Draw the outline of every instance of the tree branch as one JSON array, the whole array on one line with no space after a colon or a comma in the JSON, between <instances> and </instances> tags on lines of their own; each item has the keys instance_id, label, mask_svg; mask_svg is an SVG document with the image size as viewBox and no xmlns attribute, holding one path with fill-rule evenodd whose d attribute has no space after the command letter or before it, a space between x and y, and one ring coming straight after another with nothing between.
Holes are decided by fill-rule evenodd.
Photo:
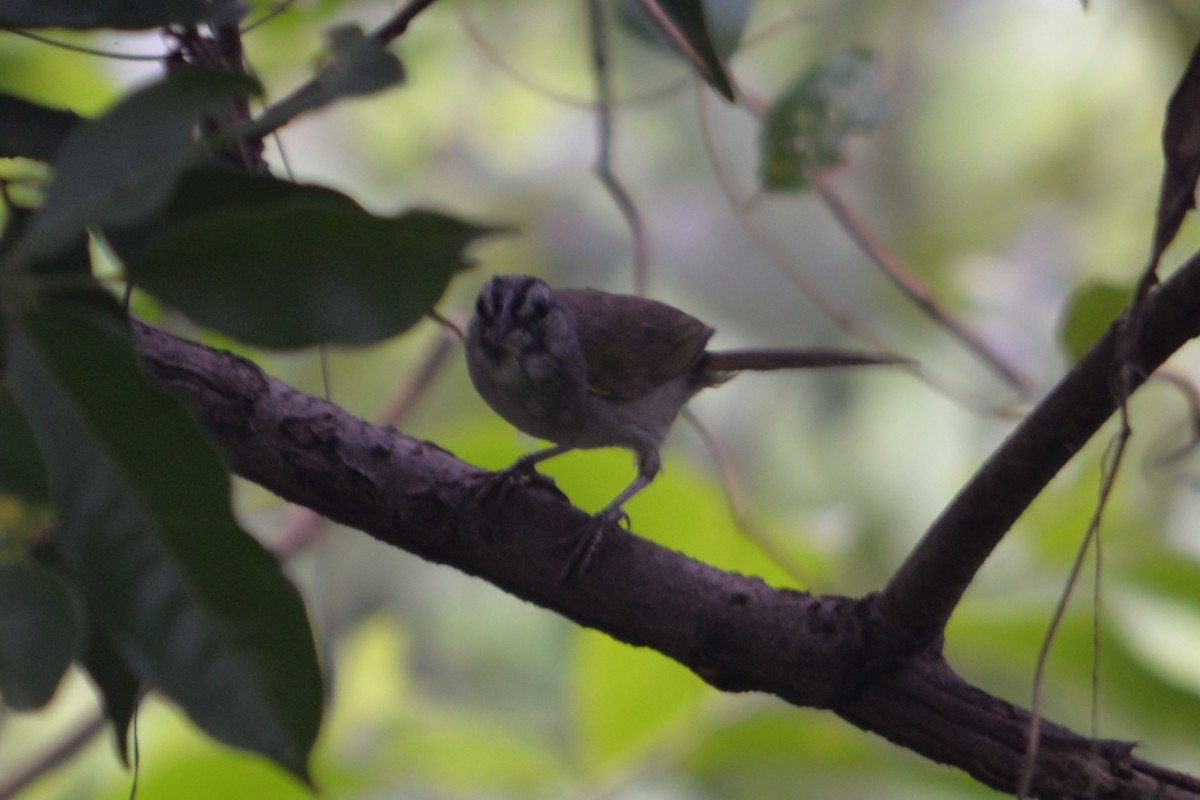
<instances>
[{"instance_id":1,"label":"tree branch","mask_svg":"<svg viewBox=\"0 0 1200 800\"><path fill-rule=\"evenodd\" d=\"M978 533L994 543L1003 522L1054 473L1049 467L1017 480L1035 465L1006 462L1054 453L1065 460L1103 420L1104 397L1074 397L1086 414L1034 413L951 507L884 595L857 599L770 588L758 579L721 571L614 527L585 573L566 585L559 580L574 549L570 538L589 518L546 483L535 482L481 502L474 491L487 474L436 446L366 422L269 377L248 360L183 340L141 323L134 323L140 352L149 370L190 404L238 473L284 497L411 553L482 578L511 593L631 644L650 647L684 664L719 690L768 692L796 705L832 710L850 722L938 762L955 765L989 786L1011 793L1019 780L1030 724L1029 713L964 682L943 659L937 637L914 649L915 638L936 627L930 624L987 553L981 544L970 545L972 557L951 557L930 551ZM1200 781L1131 757L1132 743L1091 740L1045 721L1032 795L1044 797L1083 796L1093 784L1107 797L1200 797ZM1164 286L1148 312L1148 331L1172 341L1200 322L1179 319L1181 309L1200 300L1200 269L1190 264L1186 274ZM1094 390L1093 367L1079 367L1056 393ZM913 590L908 582L924 575L952 586L929 597ZM1149 363L1168 352L1166 343L1144 348Z\"/></svg>"},{"instance_id":2,"label":"tree branch","mask_svg":"<svg viewBox=\"0 0 1200 800\"><path fill-rule=\"evenodd\" d=\"M1124 329L1120 321L1107 332L1008 437L940 515L880 595L880 611L894 629L918 650L939 635L979 568L1025 509L1066 463L1070 461L1116 410L1119 400L1116 357ZM1200 258L1198 254L1146 298L1139 338L1128 351L1133 357L1130 393L1175 351L1200 333Z\"/></svg>"}]
</instances>

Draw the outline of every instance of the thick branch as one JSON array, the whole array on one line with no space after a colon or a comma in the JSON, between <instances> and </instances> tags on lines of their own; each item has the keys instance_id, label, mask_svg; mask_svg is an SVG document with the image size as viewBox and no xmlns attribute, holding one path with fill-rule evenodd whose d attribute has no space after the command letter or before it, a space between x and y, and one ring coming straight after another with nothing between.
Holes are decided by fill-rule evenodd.
<instances>
[{"instance_id":1,"label":"thick branch","mask_svg":"<svg viewBox=\"0 0 1200 800\"><path fill-rule=\"evenodd\" d=\"M1117 322L1007 438L939 516L880 596L880 609L887 621L917 650L938 636L980 567L1021 514L1064 465L1073 458L1115 411L1118 405L1116 356L1123 327ZM1145 299L1139 340L1132 344L1134 374L1129 387L1131 391L1186 342L1200 334L1200 254Z\"/></svg>"},{"instance_id":2,"label":"thick branch","mask_svg":"<svg viewBox=\"0 0 1200 800\"><path fill-rule=\"evenodd\" d=\"M473 491L484 474L438 447L367 423L322 400L304 394L268 377L251 362L136 324L139 348L149 369L190 403L238 473L291 500L402 549L482 578L518 596L629 643L652 648L684 664L715 687L731 691L764 691L797 705L831 709L854 724L937 761L959 767L988 785L1011 793L1019 778L1030 721L1027 712L966 684L944 662L936 645L914 654L899 650L874 598L815 597L803 592L773 589L758 579L722 572L613 527L586 572L567 585L558 580L572 554L571 534L588 518L547 485L536 483L480 504ZM1059 727L1045 726L1033 794L1045 797L1083 796L1094 782L1103 797L1178 797L1200 798L1200 782L1130 757L1131 744L1091 741Z\"/></svg>"}]
</instances>

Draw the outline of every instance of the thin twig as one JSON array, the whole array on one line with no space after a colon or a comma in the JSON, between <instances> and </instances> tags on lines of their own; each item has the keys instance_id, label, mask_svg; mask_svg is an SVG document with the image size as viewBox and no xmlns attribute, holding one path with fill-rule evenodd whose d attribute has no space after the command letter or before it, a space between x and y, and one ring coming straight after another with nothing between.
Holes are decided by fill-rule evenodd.
<instances>
[{"instance_id":1,"label":"thin twig","mask_svg":"<svg viewBox=\"0 0 1200 800\"><path fill-rule=\"evenodd\" d=\"M243 34L247 33L259 27L288 10L295 2L295 0L283 0L273 8L267 12L260 18L251 23L247 24L241 28Z\"/></svg>"},{"instance_id":2,"label":"thin twig","mask_svg":"<svg viewBox=\"0 0 1200 800\"><path fill-rule=\"evenodd\" d=\"M388 44L403 34L414 19L437 0L411 0L405 6L398 10L396 14L372 34L372 38L381 44Z\"/></svg>"},{"instance_id":3,"label":"thin twig","mask_svg":"<svg viewBox=\"0 0 1200 800\"><path fill-rule=\"evenodd\" d=\"M458 338L447 328L426 352L416 368L391 394L387 403L375 417L378 425L400 426L408 418L445 364ZM278 558L285 560L309 546L321 537L327 523L326 519L307 507L295 505L289 507L285 523L270 548Z\"/></svg>"},{"instance_id":4,"label":"thin twig","mask_svg":"<svg viewBox=\"0 0 1200 800\"><path fill-rule=\"evenodd\" d=\"M851 313L820 288L801 265L784 252L758 221L738 195L732 179L718 153L712 136L707 97L700 84L696 82L696 94L701 136L710 165L731 210L739 222L781 273L786 277L836 324L849 334L871 345L883 353L900 358L901 354L886 341L858 322ZM968 393L950 385L918 364L904 367L935 390L976 411L997 416L1014 416L1007 407L998 406L986 398Z\"/></svg>"},{"instance_id":5,"label":"thin twig","mask_svg":"<svg viewBox=\"0 0 1200 800\"><path fill-rule=\"evenodd\" d=\"M414 19L423 11L433 4L436 0L412 0L390 19L372 33L371 38L381 45L387 45L406 31ZM312 92L317 84L317 79L313 78L306 81L283 98L270 106L260 118L269 117L273 109L286 108L296 102L296 98L303 97Z\"/></svg>"},{"instance_id":6,"label":"thin twig","mask_svg":"<svg viewBox=\"0 0 1200 800\"><path fill-rule=\"evenodd\" d=\"M730 512L739 531L754 544L774 563L795 579L809 591L818 591L817 581L761 527L751 515L744 502L740 483L727 448L721 439L707 429L693 412L685 408L682 415L686 422L694 429L713 457L720 474L722 487Z\"/></svg>"},{"instance_id":7,"label":"thin twig","mask_svg":"<svg viewBox=\"0 0 1200 800\"><path fill-rule=\"evenodd\" d=\"M1093 563L1092 643L1093 647L1091 699L1091 720L1090 733L1093 739L1092 746L1093 757L1097 754L1095 739L1099 736L1100 722L1100 685L1102 646L1102 624L1103 582L1103 539L1098 534L1094 540L1095 549ZM1096 797L1098 776L1092 773L1089 788L1089 797Z\"/></svg>"},{"instance_id":8,"label":"thin twig","mask_svg":"<svg viewBox=\"0 0 1200 800\"><path fill-rule=\"evenodd\" d=\"M407 420L434 380L445 365L460 337L455 335L457 331L453 328L446 328L429 349L428 349L416 368L392 394L389 401L376 417L377 424L399 427Z\"/></svg>"},{"instance_id":9,"label":"thin twig","mask_svg":"<svg viewBox=\"0 0 1200 800\"><path fill-rule=\"evenodd\" d=\"M787 277L832 320L845 331L889 355L898 355L885 341L858 323L850 313L812 281L804 269L787 256L763 228L756 218L747 211L747 206L738 195L732 179L718 153L712 133L708 107L708 99L699 82L695 82L701 134L706 153L718 184L737 219L781 272Z\"/></svg>"},{"instance_id":10,"label":"thin twig","mask_svg":"<svg viewBox=\"0 0 1200 800\"><path fill-rule=\"evenodd\" d=\"M849 236L880 270L893 285L923 312L975 354L989 367L1023 394L1027 394L1033 389L1030 380L995 352L987 343L942 305L916 276L882 241L845 202L824 173L818 173L809 177L818 195Z\"/></svg>"},{"instance_id":11,"label":"thin twig","mask_svg":"<svg viewBox=\"0 0 1200 800\"><path fill-rule=\"evenodd\" d=\"M612 167L612 110L611 79L608 62L607 22L601 0L587 0L591 53L596 82L597 151L594 172L614 201L630 229L633 242L633 285L635 294L646 295L648 287L648 246L643 220L624 184L618 179Z\"/></svg>"},{"instance_id":12,"label":"thin twig","mask_svg":"<svg viewBox=\"0 0 1200 800\"><path fill-rule=\"evenodd\" d=\"M0 800L6 800L15 796L39 778L70 758L92 740L103 729L106 719L102 712L98 712L86 719L48 750L16 771L0 781Z\"/></svg>"},{"instance_id":13,"label":"thin twig","mask_svg":"<svg viewBox=\"0 0 1200 800\"><path fill-rule=\"evenodd\" d=\"M960 341L989 367L1023 394L1029 394L1033 385L1025 376L996 353L974 332L935 299L930 291L860 218L840 196L823 172L808 175L816 193L850 238L896 288L936 323ZM755 94L739 86L739 93L745 106L761 123L767 116L766 104Z\"/></svg>"},{"instance_id":14,"label":"thin twig","mask_svg":"<svg viewBox=\"0 0 1200 800\"><path fill-rule=\"evenodd\" d=\"M0 25L1 30L44 44L73 52L117 60L134 61L161 61L167 54L165 53L153 54L128 54L73 44L15 27Z\"/></svg>"},{"instance_id":15,"label":"thin twig","mask_svg":"<svg viewBox=\"0 0 1200 800\"><path fill-rule=\"evenodd\" d=\"M517 68L489 41L470 14L468 0L458 0L453 4L460 23L468 38L482 54L489 64L495 67L519 85L548 100L567 106L584 109L595 108L595 96L576 96L550 87ZM613 105L625 107L644 104L664 98L688 85L690 78L686 74L668 81L661 86L614 100Z\"/></svg>"},{"instance_id":16,"label":"thin twig","mask_svg":"<svg viewBox=\"0 0 1200 800\"><path fill-rule=\"evenodd\" d=\"M1165 466L1182 459L1193 453L1200 442L1200 393L1190 377L1167 368L1161 368L1152 373L1151 380L1163 381L1178 389L1182 395L1188 408L1189 435L1184 443L1155 458L1156 466L1161 464Z\"/></svg>"},{"instance_id":17,"label":"thin twig","mask_svg":"<svg viewBox=\"0 0 1200 800\"><path fill-rule=\"evenodd\" d=\"M1068 576L1066 584L1051 619L1050 625L1040 647L1035 669L1030 708L1030 731L1025 760L1018 785L1017 798L1023 800L1027 797L1036 769L1037 756L1040 743L1041 694L1049 653L1065 615L1067 606L1077 583L1086 556L1093 542L1098 543L1099 533L1104 511L1110 498L1132 430L1129 424L1126 404L1122 403L1120 409L1121 427L1114 442L1110 458L1104 471L1099 497L1085 535L1078 548ZM1091 724L1096 725L1094 716Z\"/></svg>"},{"instance_id":18,"label":"thin twig","mask_svg":"<svg viewBox=\"0 0 1200 800\"><path fill-rule=\"evenodd\" d=\"M518 84L543 98L568 106L580 108L593 108L595 101L593 97L576 96L543 84L536 78L520 69L507 59L489 40L471 14L469 0L455 0L454 9L466 35L489 63ZM687 87L692 82L693 72L682 69L680 76L666 80L661 86L633 92L625 96L614 96L612 106L624 108L643 105L663 99ZM744 37L739 47L739 53L751 50L776 36L787 32L787 26L812 16L810 11L790 13L763 26L762 30Z\"/></svg>"}]
</instances>

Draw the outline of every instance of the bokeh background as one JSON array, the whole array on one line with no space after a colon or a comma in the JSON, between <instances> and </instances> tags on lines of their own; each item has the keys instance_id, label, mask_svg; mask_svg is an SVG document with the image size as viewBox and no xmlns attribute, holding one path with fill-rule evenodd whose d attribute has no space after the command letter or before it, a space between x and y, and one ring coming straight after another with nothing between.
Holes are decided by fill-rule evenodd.
<instances>
[{"instance_id":1,"label":"bokeh background","mask_svg":"<svg viewBox=\"0 0 1200 800\"><path fill-rule=\"evenodd\" d=\"M759 575L776 585L856 595L879 589L942 507L1032 403L1071 365L1080 339L1108 324L1112 306L1088 300L1128 292L1148 253L1161 161L1158 142L1164 107L1200 32L1200 11L1183 1L1094 0L1086 10L1070 0L855 2L713 2L714 19L746 23L731 66L743 90L769 104L806 72L854 46L871 51L888 112L876 131L851 139L828 181L856 215L951 312L1029 380L1021 393L895 290L813 192L767 193L759 181L761 121L695 83L684 63L623 28L612 9L613 161L647 227L652 295L687 309L719 329L713 346L872 346L831 319L797 285L796 274L834 300L862 330L921 363L928 382L900 370L744 376L692 404L699 421L722 443L741 495L745 527L730 513L716 458L696 431L681 423L668 441L664 474L628 507L637 533L722 568ZM333 526L296 541L296 513L256 486L234 485L240 519L271 547L287 542L289 572L304 591L327 671L332 699L313 770L325 798L937 798L994 796L959 773L927 762L820 711L793 708L767 696L718 694L675 663L576 626L484 584ZM524 271L559 284L632 289L631 232L595 175L596 117L584 3L443 0L421 16L395 46L409 72L405 87L338 105L293 122L268 149L275 172L340 188L377 213L421 205L518 229L472 248L479 266L457 279L441 310L462 322L488 274ZM1140 742L1145 757L1193 773L1200 771L1200 463L1163 457L1187 442L1188 409L1177 389L1153 384L1132 403L1135 436L1103 528L1103 587L1098 599L1085 579L1056 641L1043 688L1044 714L1077 729ZM1028 704L1038 649L1095 505L1108 431L1054 481L986 565L947 630L948 658L970 681L1017 703ZM417 401L398 427L494 470L537 445L493 415L471 389L457 346L414 388L415 372L446 333L431 321L378 348L327 351L328 390L317 352L255 354L274 375L370 418L412 390ZM208 741L169 705L150 699L139 716L139 798L307 797L305 789L267 763ZM0 89L93 114L157 71L155 63L102 58L0 32ZM326 27L345 21L372 28L396 10L383 0L302 0L246 35L247 56L272 96L282 96L312 72ZM70 676L46 711L0 718L0 775L51 747L96 709L86 678ZM123 799L131 788L106 732L21 797ZM544 467L580 507L601 508L633 475L628 452L600 451L563 456ZM56 40L128 55L162 53L161 36L50 33ZM1200 244L1190 221L1164 261L1167 268ZM1093 610L1099 610L1099 683L1093 701ZM1186 378L1200 363L1187 349L1171 363ZM251 1L253 20L274 6Z\"/></svg>"}]
</instances>

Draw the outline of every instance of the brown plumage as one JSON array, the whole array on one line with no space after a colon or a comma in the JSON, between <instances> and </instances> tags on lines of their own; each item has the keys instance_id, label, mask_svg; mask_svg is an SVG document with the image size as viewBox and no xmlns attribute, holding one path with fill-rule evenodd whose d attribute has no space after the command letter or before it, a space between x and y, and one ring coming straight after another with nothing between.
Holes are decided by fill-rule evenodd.
<instances>
[{"instance_id":1,"label":"brown plumage","mask_svg":"<svg viewBox=\"0 0 1200 800\"><path fill-rule=\"evenodd\" d=\"M554 289L530 276L495 276L480 291L467 333L466 352L469 374L478 392L495 411L523 432L554 442L554 447L526 455L501 475L500 481L527 470L540 461L572 449L617 446L635 451L639 470L635 479L595 517L594 534L586 538L580 561L586 564L605 524L623 516L622 505L651 482L660 468L659 448L680 410L699 390L719 384L739 371L888 364L902 361L885 356L832 350L765 349L709 352L705 349L715 330L689 314L659 301L589 289Z\"/></svg>"}]
</instances>

